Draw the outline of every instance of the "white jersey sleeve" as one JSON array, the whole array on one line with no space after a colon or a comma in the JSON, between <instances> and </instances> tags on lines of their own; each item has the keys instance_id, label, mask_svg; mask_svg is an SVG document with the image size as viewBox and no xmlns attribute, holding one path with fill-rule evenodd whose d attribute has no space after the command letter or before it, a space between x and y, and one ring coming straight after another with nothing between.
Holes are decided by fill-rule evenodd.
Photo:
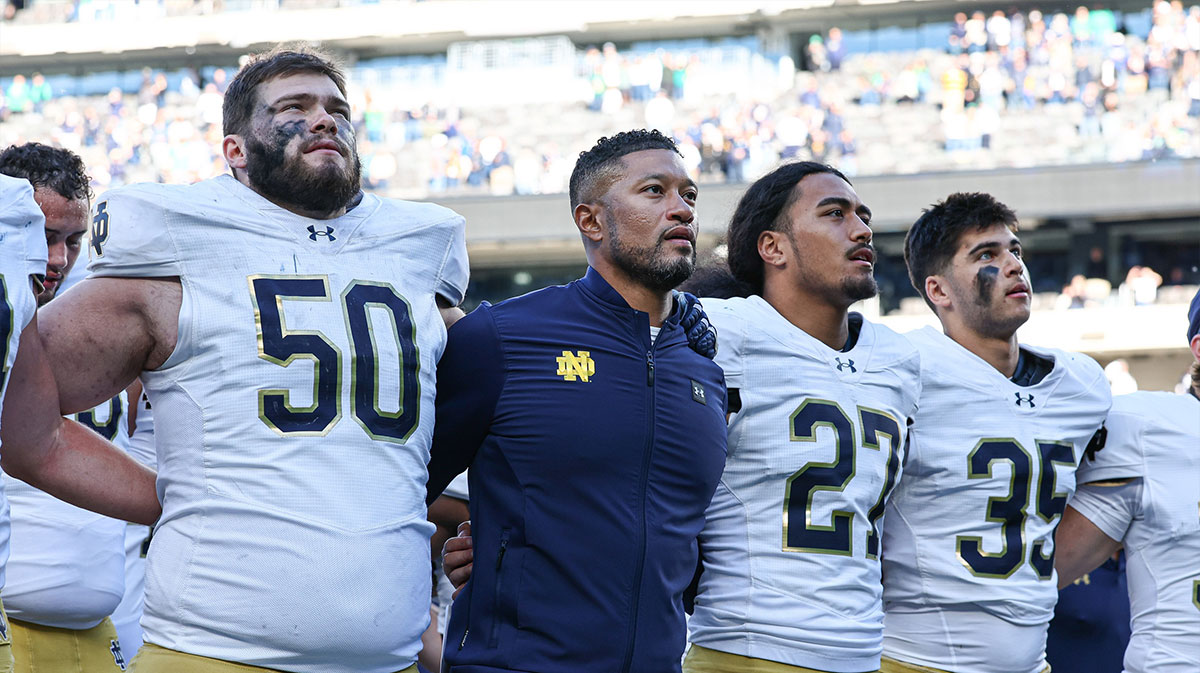
<instances>
[{"instance_id":1,"label":"white jersey sleeve","mask_svg":"<svg viewBox=\"0 0 1200 673\"><path fill-rule=\"evenodd\" d=\"M316 221L283 210L227 175L186 187L143 185L106 194L111 228L92 265L95 275L179 276L183 292L176 349L161 368L140 375L154 410L159 495L164 507L147 557L144 626L147 641L186 653L299 673L390 673L414 662L430 613L429 535L424 500L433 417L434 373L447 338L435 297L460 298L466 286L461 216L436 205L386 201L369 194L344 217ZM150 239L144 248L120 239L118 218L128 215ZM365 578L364 567L389 569Z\"/></svg>"},{"instance_id":2,"label":"white jersey sleeve","mask_svg":"<svg viewBox=\"0 0 1200 673\"><path fill-rule=\"evenodd\" d=\"M1132 634L1123 663L1127 673L1193 673L1200 669L1200 508L1200 403L1194 396L1157 392L1138 392L1116 397L1109 418L1109 445L1100 453L1130 454L1139 465L1141 500L1131 512L1121 496L1129 487L1094 487L1078 492L1071 505L1108 535L1124 543L1128 559L1127 574L1131 605Z\"/></svg>"},{"instance_id":3,"label":"white jersey sleeve","mask_svg":"<svg viewBox=\"0 0 1200 673\"><path fill-rule=\"evenodd\" d=\"M36 309L36 301L29 276L45 275L48 253L45 236L45 219L33 196L33 189L27 181L0 174L0 252L0 330L0 410L4 396L8 390L8 374L16 360L21 334L33 319ZM0 588L4 587L6 562L8 558L10 533L8 500L0 489Z\"/></svg>"},{"instance_id":4,"label":"white jersey sleeve","mask_svg":"<svg viewBox=\"0 0 1200 673\"><path fill-rule=\"evenodd\" d=\"M7 583L4 589L4 609L13 618L40 625L77 630L92 628L113 612L122 596L124 588L124 545L125 523L68 504L19 480L3 475L4 486L11 504L11 553L7 567ZM127 445L126 397L123 393L94 409L74 415L75 420L95 431L122 449Z\"/></svg>"},{"instance_id":5,"label":"white jersey sleeve","mask_svg":"<svg viewBox=\"0 0 1200 673\"><path fill-rule=\"evenodd\" d=\"M1086 458L1080 464L1077 475L1077 483L1082 484L1100 481L1111 481L1142 476L1145 468L1141 447L1145 433L1154 429L1147 427L1154 417L1138 416L1138 410L1128 408L1124 400L1125 395L1114 397L1113 407L1105 424L1107 436L1104 447L1095 454L1095 458Z\"/></svg>"},{"instance_id":6,"label":"white jersey sleeve","mask_svg":"<svg viewBox=\"0 0 1200 673\"><path fill-rule=\"evenodd\" d=\"M691 641L709 649L826 671L874 671L880 664L882 629L879 534L886 501L900 476L908 419L915 413L920 384L918 353L904 338L885 328L863 321L856 344L845 353L828 347L792 325L759 296L746 299L705 300L706 310L722 339L716 361L725 370L727 387L740 389L741 409L730 418L726 468L709 508L700 540L703 561L694 614L689 625Z\"/></svg>"},{"instance_id":7,"label":"white jersey sleeve","mask_svg":"<svg viewBox=\"0 0 1200 673\"><path fill-rule=\"evenodd\" d=\"M171 277L181 275L181 268L166 220L168 212L186 212L189 207L188 200L194 197L194 191L184 187L146 184L129 186L107 192L95 203L89 237L89 273L96 276L137 277Z\"/></svg>"},{"instance_id":8,"label":"white jersey sleeve","mask_svg":"<svg viewBox=\"0 0 1200 673\"><path fill-rule=\"evenodd\" d=\"M904 476L889 505L884 536L885 655L902 661L943 670L969 670L984 673L1037 673L1043 669L1046 632L1057 598L1053 532L1075 487L1075 471L1083 453L1108 411L1112 399L1100 367L1087 357L1056 350L1022 346L1030 355L1053 361L1053 369L1040 381L1028 386L1019 385L936 329L928 328L907 335L921 352L923 387Z\"/></svg>"}]
</instances>

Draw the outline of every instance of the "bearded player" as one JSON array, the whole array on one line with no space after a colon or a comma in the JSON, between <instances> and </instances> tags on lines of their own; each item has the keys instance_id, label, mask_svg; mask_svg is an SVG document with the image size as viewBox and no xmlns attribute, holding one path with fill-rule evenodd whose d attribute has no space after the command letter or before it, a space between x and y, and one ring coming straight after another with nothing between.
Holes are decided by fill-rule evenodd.
<instances>
[{"instance_id":1,"label":"bearded player","mask_svg":"<svg viewBox=\"0 0 1200 673\"><path fill-rule=\"evenodd\" d=\"M430 613L429 534L424 502L436 362L446 341L442 314L453 320L468 280L462 217L438 206L385 200L360 192L360 168L343 74L332 62L313 52L280 50L250 60L235 77L225 95L223 154L233 173L185 187L145 184L114 190L94 207L91 276L48 309L41 329L54 367L66 411L109 398L139 375L154 406L162 513L147 557L143 647L131 665L138 673L264 669L318 673L386 673L413 669ZM84 343L101 345L85 356Z\"/></svg>"},{"instance_id":2,"label":"bearded player","mask_svg":"<svg viewBox=\"0 0 1200 673\"><path fill-rule=\"evenodd\" d=\"M885 504L900 475L908 423L915 412L920 380L918 354L904 338L849 311L850 304L876 294L870 213L842 173L821 163L801 162L782 166L753 184L741 199L728 230L729 264L735 278L753 291L749 297L704 302L721 338L716 360L723 368L730 399L727 462L700 536L703 561L690 628L692 646L683 665L688 673L759 671L825 671L855 673L878 669L881 649L880 527Z\"/></svg>"},{"instance_id":3,"label":"bearded player","mask_svg":"<svg viewBox=\"0 0 1200 673\"><path fill-rule=\"evenodd\" d=\"M1079 488L1068 506L1057 536L1064 549L1058 559L1059 585L1065 585L1099 565L1121 545L1126 549L1132 632L1123 660L1126 673L1189 673L1200 669L1200 516L1196 510L1200 499L1200 292L1196 293L1189 310L1188 344L1194 359L1190 374L1190 388L1186 394L1142 391L1115 397L1107 422L1108 438L1105 450L1079 467Z\"/></svg>"},{"instance_id":4,"label":"bearded player","mask_svg":"<svg viewBox=\"0 0 1200 673\"><path fill-rule=\"evenodd\" d=\"M903 479L888 506L884 539L884 672L945 671L980 673L1036 673L1047 669L1044 655L1047 629L1057 597L1054 567L1054 529L1075 486L1075 469L1102 424L1112 400L1101 368L1087 356L1018 343L1016 332L1029 318L1031 285L1022 256L1015 213L987 194L954 194L924 212L906 236L905 257L913 285L937 315L943 329L926 328L906 335L922 354L922 391Z\"/></svg>"}]
</instances>

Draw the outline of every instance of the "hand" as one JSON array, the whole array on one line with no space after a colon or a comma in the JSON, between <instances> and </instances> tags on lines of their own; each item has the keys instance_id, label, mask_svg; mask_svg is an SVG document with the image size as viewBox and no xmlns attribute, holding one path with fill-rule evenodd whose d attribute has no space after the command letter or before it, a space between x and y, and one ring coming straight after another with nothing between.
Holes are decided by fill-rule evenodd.
<instances>
[{"instance_id":1,"label":"hand","mask_svg":"<svg viewBox=\"0 0 1200 673\"><path fill-rule=\"evenodd\" d=\"M473 566L473 542L470 532L470 521L463 521L457 528L457 536L449 538L443 547L443 569L455 590L453 597L456 598L471 575Z\"/></svg>"},{"instance_id":2,"label":"hand","mask_svg":"<svg viewBox=\"0 0 1200 673\"><path fill-rule=\"evenodd\" d=\"M684 314L680 323L687 336L690 347L698 353L710 359L714 358L717 352L717 331L708 319L698 298L690 293L674 291L674 298L683 308Z\"/></svg>"}]
</instances>

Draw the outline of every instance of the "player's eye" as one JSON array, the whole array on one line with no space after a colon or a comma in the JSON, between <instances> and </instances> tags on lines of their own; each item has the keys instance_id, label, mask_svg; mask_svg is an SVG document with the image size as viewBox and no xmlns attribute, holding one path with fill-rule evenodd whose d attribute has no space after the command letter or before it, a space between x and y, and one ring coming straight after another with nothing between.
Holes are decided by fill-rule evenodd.
<instances>
[{"instance_id":1,"label":"player's eye","mask_svg":"<svg viewBox=\"0 0 1200 673\"><path fill-rule=\"evenodd\" d=\"M1023 257L1023 253L1021 248L1015 248L1012 250L1012 254L1019 259Z\"/></svg>"},{"instance_id":2,"label":"player's eye","mask_svg":"<svg viewBox=\"0 0 1200 673\"><path fill-rule=\"evenodd\" d=\"M990 252L984 251L979 256L980 261L991 261L995 256Z\"/></svg>"},{"instance_id":3,"label":"player's eye","mask_svg":"<svg viewBox=\"0 0 1200 673\"><path fill-rule=\"evenodd\" d=\"M841 209L835 209L826 214L837 218L841 218L845 215Z\"/></svg>"},{"instance_id":4,"label":"player's eye","mask_svg":"<svg viewBox=\"0 0 1200 673\"><path fill-rule=\"evenodd\" d=\"M659 185L648 185L644 191L651 192L655 194L660 194L664 193L663 188Z\"/></svg>"}]
</instances>

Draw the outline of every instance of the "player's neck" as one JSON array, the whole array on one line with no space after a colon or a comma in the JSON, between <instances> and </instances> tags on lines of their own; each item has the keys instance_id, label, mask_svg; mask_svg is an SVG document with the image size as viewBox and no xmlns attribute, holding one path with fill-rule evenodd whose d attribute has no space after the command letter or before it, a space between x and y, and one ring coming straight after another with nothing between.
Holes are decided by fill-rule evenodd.
<instances>
[{"instance_id":1,"label":"player's neck","mask_svg":"<svg viewBox=\"0 0 1200 673\"><path fill-rule=\"evenodd\" d=\"M345 206L331 212L321 212L311 211L273 197L258 190L250 181L245 171L234 171L234 177L240 182L263 198L278 206L295 214L308 218L321 220L334 219L345 214L347 210Z\"/></svg>"},{"instance_id":2,"label":"player's neck","mask_svg":"<svg viewBox=\"0 0 1200 673\"><path fill-rule=\"evenodd\" d=\"M1012 377L1016 371L1020 354L1019 345L1015 333L1007 338L985 335L947 321L943 326L945 334L950 338L992 366L1006 377Z\"/></svg>"},{"instance_id":3,"label":"player's neck","mask_svg":"<svg viewBox=\"0 0 1200 673\"><path fill-rule=\"evenodd\" d=\"M647 287L631 278L623 271L597 255L594 259L590 260L590 264L613 289L634 309L648 314L650 325L654 327L660 327L671 312L672 304L672 296L670 291L665 292Z\"/></svg>"},{"instance_id":4,"label":"player's neck","mask_svg":"<svg viewBox=\"0 0 1200 673\"><path fill-rule=\"evenodd\" d=\"M827 301L809 294L789 291L776 291L770 282L764 285L763 297L777 312L794 325L833 350L841 350L849 338L848 306L833 305Z\"/></svg>"}]
</instances>

